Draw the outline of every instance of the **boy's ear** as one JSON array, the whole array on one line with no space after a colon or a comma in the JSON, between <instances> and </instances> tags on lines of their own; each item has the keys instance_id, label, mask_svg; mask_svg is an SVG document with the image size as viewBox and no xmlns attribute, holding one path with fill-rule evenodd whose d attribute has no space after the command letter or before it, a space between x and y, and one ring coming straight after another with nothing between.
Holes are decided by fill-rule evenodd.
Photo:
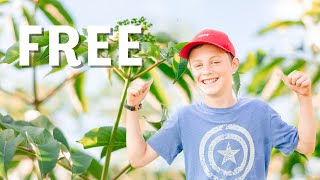
<instances>
[{"instance_id":1,"label":"boy's ear","mask_svg":"<svg viewBox=\"0 0 320 180\"><path fill-rule=\"evenodd\" d=\"M233 72L236 72L238 70L239 66L239 59L236 57L234 57L232 61L232 68Z\"/></svg>"}]
</instances>

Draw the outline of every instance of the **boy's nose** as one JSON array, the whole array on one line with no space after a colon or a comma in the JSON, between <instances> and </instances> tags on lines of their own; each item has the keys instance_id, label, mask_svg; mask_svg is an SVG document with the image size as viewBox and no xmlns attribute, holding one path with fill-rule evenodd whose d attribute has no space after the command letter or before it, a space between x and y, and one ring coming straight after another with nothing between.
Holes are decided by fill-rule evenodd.
<instances>
[{"instance_id":1,"label":"boy's nose","mask_svg":"<svg viewBox=\"0 0 320 180\"><path fill-rule=\"evenodd\" d=\"M213 73L214 72L210 69L204 69L203 73L201 74L206 75L208 75Z\"/></svg>"},{"instance_id":2,"label":"boy's nose","mask_svg":"<svg viewBox=\"0 0 320 180\"><path fill-rule=\"evenodd\" d=\"M204 68L203 71L204 69L203 74L211 74L213 71L212 67L209 65L204 65Z\"/></svg>"}]
</instances>

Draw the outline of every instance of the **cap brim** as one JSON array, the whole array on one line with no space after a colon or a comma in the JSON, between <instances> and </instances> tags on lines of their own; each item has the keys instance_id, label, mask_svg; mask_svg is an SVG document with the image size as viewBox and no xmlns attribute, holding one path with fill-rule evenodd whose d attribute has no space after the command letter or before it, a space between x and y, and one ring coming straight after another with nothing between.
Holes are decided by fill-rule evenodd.
<instances>
[{"instance_id":1,"label":"cap brim","mask_svg":"<svg viewBox=\"0 0 320 180\"><path fill-rule=\"evenodd\" d=\"M218 47L224 50L225 51L230 52L228 51L223 47L214 43L206 41L193 41L195 42L191 42L185 45L181 50L179 54L180 56L181 57L185 59L187 59L189 54L189 51L194 47L201 44L210 44Z\"/></svg>"}]
</instances>

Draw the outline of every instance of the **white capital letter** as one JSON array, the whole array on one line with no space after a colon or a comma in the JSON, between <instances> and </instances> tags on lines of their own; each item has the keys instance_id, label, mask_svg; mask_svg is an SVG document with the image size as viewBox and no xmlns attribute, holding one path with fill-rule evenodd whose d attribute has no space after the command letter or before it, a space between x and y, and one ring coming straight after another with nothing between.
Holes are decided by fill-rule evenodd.
<instances>
[{"instance_id":1,"label":"white capital letter","mask_svg":"<svg viewBox=\"0 0 320 180\"><path fill-rule=\"evenodd\" d=\"M141 33L141 26L119 26L119 66L142 66L142 59L140 58L128 58L128 49L131 48L139 48L139 42L128 42L128 34L131 33Z\"/></svg>"},{"instance_id":2,"label":"white capital letter","mask_svg":"<svg viewBox=\"0 0 320 180\"><path fill-rule=\"evenodd\" d=\"M29 53L31 50L36 51L38 51L39 47L37 43L29 43L29 36L32 34L42 34L42 27L40 26L20 26L19 28L20 40L19 44L19 48L20 56L19 54L20 60L20 66L30 66Z\"/></svg>"},{"instance_id":3,"label":"white capital letter","mask_svg":"<svg viewBox=\"0 0 320 180\"><path fill-rule=\"evenodd\" d=\"M88 65L91 66L111 66L111 58L99 58L98 55L98 49L108 49L108 42L98 42L97 40L98 34L109 34L110 32L110 27L108 26L88 26L87 30L88 34Z\"/></svg>"},{"instance_id":4,"label":"white capital letter","mask_svg":"<svg viewBox=\"0 0 320 180\"><path fill-rule=\"evenodd\" d=\"M81 65L82 63L81 61L76 59L75 53L73 49L78 43L79 41L79 35L77 31L73 28L69 26L50 26L49 29L49 43L50 41L49 50L50 54L49 59L49 64L52 66L60 66L60 55L59 57L60 50L64 51L67 59L68 64L72 67L76 67ZM59 44L59 35L62 33L66 33L69 37L69 38L68 42L63 44Z\"/></svg>"}]
</instances>

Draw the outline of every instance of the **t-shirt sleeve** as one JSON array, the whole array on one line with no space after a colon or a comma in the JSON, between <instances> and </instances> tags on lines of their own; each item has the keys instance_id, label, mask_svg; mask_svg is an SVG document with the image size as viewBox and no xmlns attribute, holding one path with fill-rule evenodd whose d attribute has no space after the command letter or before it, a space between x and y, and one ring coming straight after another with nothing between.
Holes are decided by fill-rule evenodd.
<instances>
[{"instance_id":1,"label":"t-shirt sleeve","mask_svg":"<svg viewBox=\"0 0 320 180\"><path fill-rule=\"evenodd\" d=\"M182 150L182 144L180 136L179 121L178 112L168 118L158 132L154 134L147 142L160 156L166 160L169 165L172 163L175 158Z\"/></svg>"},{"instance_id":2,"label":"t-shirt sleeve","mask_svg":"<svg viewBox=\"0 0 320 180\"><path fill-rule=\"evenodd\" d=\"M291 154L296 148L298 143L298 131L296 127L289 125L285 122L283 121L281 117L274 109L269 106L268 105L268 110L270 119L271 127L271 136L272 146L277 149L281 151L283 153L287 155Z\"/></svg>"}]
</instances>

